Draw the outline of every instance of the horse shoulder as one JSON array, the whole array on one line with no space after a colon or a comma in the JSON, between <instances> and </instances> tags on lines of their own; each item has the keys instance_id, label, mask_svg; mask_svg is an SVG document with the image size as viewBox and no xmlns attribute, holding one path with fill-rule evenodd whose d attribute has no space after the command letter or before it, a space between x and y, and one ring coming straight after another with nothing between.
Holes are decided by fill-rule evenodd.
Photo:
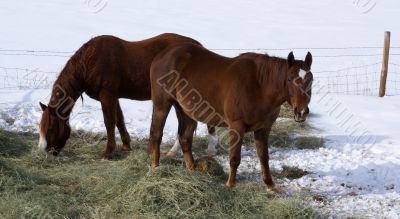
<instances>
[{"instance_id":1,"label":"horse shoulder","mask_svg":"<svg viewBox=\"0 0 400 219\"><path fill-rule=\"evenodd\" d=\"M245 120L249 112L254 112L254 107L257 105L258 93L257 93L259 86L254 76L254 72L256 68L255 62L250 59L238 59L231 64L229 68L229 76L231 83L225 99L224 108L229 121Z\"/></svg>"}]
</instances>

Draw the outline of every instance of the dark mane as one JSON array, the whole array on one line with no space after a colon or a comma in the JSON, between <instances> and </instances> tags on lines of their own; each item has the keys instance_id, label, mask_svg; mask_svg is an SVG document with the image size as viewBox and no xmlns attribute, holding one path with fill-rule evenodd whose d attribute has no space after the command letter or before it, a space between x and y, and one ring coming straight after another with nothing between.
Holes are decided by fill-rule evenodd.
<instances>
[{"instance_id":1,"label":"dark mane","mask_svg":"<svg viewBox=\"0 0 400 219\"><path fill-rule=\"evenodd\" d=\"M257 70L257 78L260 84L262 85L266 83L274 83L278 84L278 83L282 82L282 79L287 77L285 73L287 72L288 67L288 63L286 59L278 57L272 56L267 55L269 54L263 54L251 52L246 52L248 53L243 53L238 56L238 58L248 58L253 60L256 66Z\"/></svg>"},{"instance_id":2,"label":"dark mane","mask_svg":"<svg viewBox=\"0 0 400 219\"><path fill-rule=\"evenodd\" d=\"M58 86L64 89L66 93L74 99L78 98L82 94L83 90L83 77L86 72L89 62L94 54L92 39L79 48L74 54L68 61L58 76L54 84L52 94L52 98L54 94L54 87Z\"/></svg>"}]
</instances>

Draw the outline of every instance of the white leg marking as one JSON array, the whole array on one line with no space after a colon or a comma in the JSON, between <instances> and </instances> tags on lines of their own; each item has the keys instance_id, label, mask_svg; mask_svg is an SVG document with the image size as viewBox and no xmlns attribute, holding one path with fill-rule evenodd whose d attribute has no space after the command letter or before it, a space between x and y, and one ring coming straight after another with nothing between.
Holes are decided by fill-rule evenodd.
<instances>
[{"instance_id":1,"label":"white leg marking","mask_svg":"<svg viewBox=\"0 0 400 219\"><path fill-rule=\"evenodd\" d=\"M173 157L177 156L177 153L180 148L180 145L178 137L177 138L173 146L169 151L167 154L167 156Z\"/></svg>"},{"instance_id":2,"label":"white leg marking","mask_svg":"<svg viewBox=\"0 0 400 219\"><path fill-rule=\"evenodd\" d=\"M45 137L42 133L41 131L40 133L40 137L38 147L40 151L45 151L47 147L47 142Z\"/></svg>"},{"instance_id":3,"label":"white leg marking","mask_svg":"<svg viewBox=\"0 0 400 219\"><path fill-rule=\"evenodd\" d=\"M218 143L218 136L209 134L208 137L208 145L207 152L208 156L215 156L217 153L216 146Z\"/></svg>"}]
</instances>

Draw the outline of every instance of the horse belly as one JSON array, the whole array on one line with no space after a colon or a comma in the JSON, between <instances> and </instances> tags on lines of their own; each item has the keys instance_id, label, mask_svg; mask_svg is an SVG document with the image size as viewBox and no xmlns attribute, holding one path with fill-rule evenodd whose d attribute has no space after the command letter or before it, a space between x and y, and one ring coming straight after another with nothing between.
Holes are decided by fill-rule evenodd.
<instances>
[{"instance_id":1,"label":"horse belly","mask_svg":"<svg viewBox=\"0 0 400 219\"><path fill-rule=\"evenodd\" d=\"M200 98L194 97L188 97L187 95L183 96L178 93L177 95L177 99L186 114L193 119L200 122L215 126L224 127L222 126L227 126L226 122L224 120L224 115L217 108L217 107L212 106L209 102ZM197 99L198 101L195 100Z\"/></svg>"},{"instance_id":2,"label":"horse belly","mask_svg":"<svg viewBox=\"0 0 400 219\"><path fill-rule=\"evenodd\" d=\"M125 73L122 81L119 90L120 97L126 98L134 100L150 100L151 98L151 93L150 80L148 72L144 73L139 73L136 72L132 73Z\"/></svg>"}]
</instances>

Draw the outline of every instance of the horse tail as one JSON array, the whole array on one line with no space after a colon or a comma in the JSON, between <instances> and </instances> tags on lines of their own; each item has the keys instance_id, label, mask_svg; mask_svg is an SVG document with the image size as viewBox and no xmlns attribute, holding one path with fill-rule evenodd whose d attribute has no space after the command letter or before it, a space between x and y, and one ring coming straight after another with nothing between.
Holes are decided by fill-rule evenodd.
<instances>
[{"instance_id":1,"label":"horse tail","mask_svg":"<svg viewBox=\"0 0 400 219\"><path fill-rule=\"evenodd\" d=\"M192 56L190 52L187 48L189 47L186 47L194 44L184 44L182 45L177 47L172 50L168 55L170 60L168 68L171 70L175 70L178 72L183 71L185 68L188 61L189 60L190 60Z\"/></svg>"}]
</instances>

